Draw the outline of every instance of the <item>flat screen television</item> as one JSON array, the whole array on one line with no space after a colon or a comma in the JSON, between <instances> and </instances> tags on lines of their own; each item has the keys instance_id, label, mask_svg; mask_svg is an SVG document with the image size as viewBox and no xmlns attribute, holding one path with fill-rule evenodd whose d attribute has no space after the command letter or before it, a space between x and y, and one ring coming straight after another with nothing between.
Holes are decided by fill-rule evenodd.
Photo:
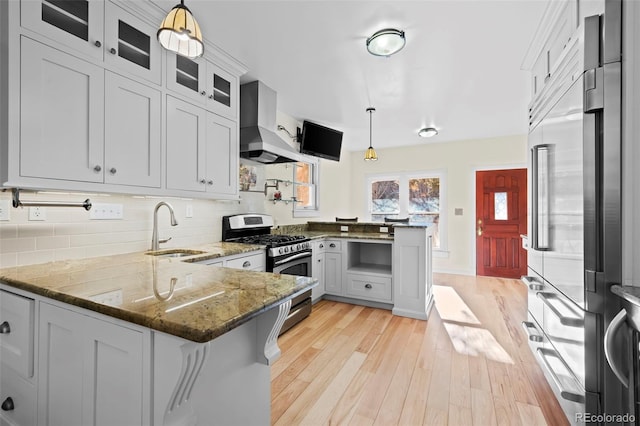
<instances>
[{"instance_id":1,"label":"flat screen television","mask_svg":"<svg viewBox=\"0 0 640 426\"><path fill-rule=\"evenodd\" d=\"M306 154L334 161L339 161L340 159L343 132L333 129L308 121L304 121L302 130L300 152Z\"/></svg>"}]
</instances>

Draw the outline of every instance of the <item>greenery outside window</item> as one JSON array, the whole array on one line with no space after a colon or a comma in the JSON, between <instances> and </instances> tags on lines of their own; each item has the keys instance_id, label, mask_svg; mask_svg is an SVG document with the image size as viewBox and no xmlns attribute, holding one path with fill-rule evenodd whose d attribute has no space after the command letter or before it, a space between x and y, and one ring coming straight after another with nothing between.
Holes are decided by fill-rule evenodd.
<instances>
[{"instance_id":1,"label":"greenery outside window","mask_svg":"<svg viewBox=\"0 0 640 426\"><path fill-rule=\"evenodd\" d=\"M296 162L293 168L293 196L296 200L294 204L293 213L293 217L310 217L319 215L318 204L318 174L319 164L316 162Z\"/></svg>"},{"instance_id":2,"label":"greenery outside window","mask_svg":"<svg viewBox=\"0 0 640 426\"><path fill-rule=\"evenodd\" d=\"M411 223L435 226L433 237L433 247L445 251L446 239L442 232L445 228L444 201L444 173L437 171L406 173L394 175L387 175L369 176L367 180L367 187L369 210L372 221L382 222L387 218L409 218Z\"/></svg>"}]
</instances>

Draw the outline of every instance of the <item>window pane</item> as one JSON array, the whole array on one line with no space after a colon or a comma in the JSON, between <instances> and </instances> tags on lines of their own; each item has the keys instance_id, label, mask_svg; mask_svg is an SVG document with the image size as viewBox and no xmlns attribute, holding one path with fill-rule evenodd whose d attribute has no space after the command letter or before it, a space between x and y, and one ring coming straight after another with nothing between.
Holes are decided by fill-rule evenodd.
<instances>
[{"instance_id":1,"label":"window pane","mask_svg":"<svg viewBox=\"0 0 640 426\"><path fill-rule=\"evenodd\" d=\"M439 212L440 196L440 178L417 178L415 179L409 179L409 211L413 213L430 212Z\"/></svg>"},{"instance_id":2,"label":"window pane","mask_svg":"<svg viewBox=\"0 0 640 426\"><path fill-rule=\"evenodd\" d=\"M296 199L298 202L296 203L298 208L304 208L313 207L313 201L312 203L313 198L312 193L313 195L313 187L305 185L296 185Z\"/></svg>"},{"instance_id":3,"label":"window pane","mask_svg":"<svg viewBox=\"0 0 640 426\"><path fill-rule=\"evenodd\" d=\"M495 220L508 220L507 196L507 192L495 192L494 195L494 216Z\"/></svg>"},{"instance_id":4,"label":"window pane","mask_svg":"<svg viewBox=\"0 0 640 426\"><path fill-rule=\"evenodd\" d=\"M385 180L383 181L376 181L372 182L371 189L372 213L393 213L399 211L399 180Z\"/></svg>"},{"instance_id":5,"label":"window pane","mask_svg":"<svg viewBox=\"0 0 640 426\"><path fill-rule=\"evenodd\" d=\"M311 164L302 162L298 162L296 165L295 181L301 183L312 183Z\"/></svg>"}]
</instances>

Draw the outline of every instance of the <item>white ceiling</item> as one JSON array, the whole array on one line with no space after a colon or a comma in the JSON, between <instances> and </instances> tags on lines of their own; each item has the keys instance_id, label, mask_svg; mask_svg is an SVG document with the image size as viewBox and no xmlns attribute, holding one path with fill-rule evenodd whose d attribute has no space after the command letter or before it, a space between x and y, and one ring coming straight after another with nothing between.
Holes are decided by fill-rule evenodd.
<instances>
[{"instance_id":1,"label":"white ceiling","mask_svg":"<svg viewBox=\"0 0 640 426\"><path fill-rule=\"evenodd\" d=\"M278 93L278 109L300 120L307 119L344 131L343 150L365 150L369 142L369 116L365 108L372 106L377 110L373 115L373 146L378 148L527 133L527 106L530 95L528 73L521 70L521 64L546 5L545 0L512 0L376 1L342 0L249 1L185 0L199 22L206 41L212 42L247 66L249 71L240 82L259 79ZM380 28L396 27L406 32L407 44L403 50L389 58L371 56L365 49L365 39ZM438 128L441 134L431 139L417 138L417 131L426 125ZM178 0L156 0L164 9L170 9Z\"/></svg>"}]
</instances>

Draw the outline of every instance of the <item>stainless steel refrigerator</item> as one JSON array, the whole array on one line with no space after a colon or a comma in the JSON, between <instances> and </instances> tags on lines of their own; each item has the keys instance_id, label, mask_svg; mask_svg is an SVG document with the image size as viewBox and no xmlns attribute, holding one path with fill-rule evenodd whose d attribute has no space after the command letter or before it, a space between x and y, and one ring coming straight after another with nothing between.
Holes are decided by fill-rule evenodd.
<instances>
[{"instance_id":1,"label":"stainless steel refrigerator","mask_svg":"<svg viewBox=\"0 0 640 426\"><path fill-rule=\"evenodd\" d=\"M541 98L530 109L529 166L530 175L528 251L528 274L522 281L527 285L529 318L524 324L532 351L570 422L575 425L590 421L617 424L615 415L628 411L623 402L623 388L610 369L604 357L603 338L605 329L620 309L619 301L610 291L610 287L621 280L621 219L620 215L621 119L621 25L622 5L620 0L606 0L603 15L587 17L550 81Z\"/></svg>"}]
</instances>

